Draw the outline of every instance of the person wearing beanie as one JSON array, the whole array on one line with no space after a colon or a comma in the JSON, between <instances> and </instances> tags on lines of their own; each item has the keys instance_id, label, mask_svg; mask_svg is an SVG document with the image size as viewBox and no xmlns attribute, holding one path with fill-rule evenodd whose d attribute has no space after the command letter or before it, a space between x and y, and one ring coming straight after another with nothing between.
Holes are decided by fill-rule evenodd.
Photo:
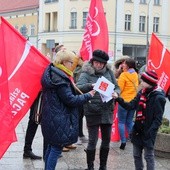
<instances>
[{"instance_id":1,"label":"person wearing beanie","mask_svg":"<svg viewBox=\"0 0 170 170\"><path fill-rule=\"evenodd\" d=\"M135 98L129 102L125 102L122 98L117 96L117 94L113 94L113 96L120 105L125 108L130 110L131 109L135 109L136 113L135 120L132 132L132 137L131 141L133 145L133 153L135 168L136 170L143 169L144 167L142 154L144 150L144 158L146 161L147 170L155 170L154 150L154 146L156 137L159 127L161 124L166 102L165 96L165 92L158 86L158 76L155 71L151 70L146 70L148 71L143 72L141 76L141 85L142 89L140 90Z\"/></svg>"},{"instance_id":2,"label":"person wearing beanie","mask_svg":"<svg viewBox=\"0 0 170 170\"><path fill-rule=\"evenodd\" d=\"M86 122L88 131L88 139L89 137L87 148L85 149L87 160L87 170L94 170L94 164L96 149L96 147L98 139L98 135L99 127L101 130L102 141L101 143L99 156L100 162L100 170L106 170L107 168L107 161L109 152L110 144L111 132L113 120L113 118L114 100L110 100L109 102L102 102L101 96L97 91L94 96L90 101L90 102L84 104L84 113L86 118ZM110 68L110 66L106 63L109 59L109 57L107 53L103 51L98 49L98 50L93 51L91 60L83 64L80 76L76 84L79 89L84 93L85 93L90 90L93 89L94 84L97 82L98 78L102 77L103 76L115 85L115 92L119 94L120 91L115 78L113 72Z\"/></svg>"},{"instance_id":3,"label":"person wearing beanie","mask_svg":"<svg viewBox=\"0 0 170 170\"><path fill-rule=\"evenodd\" d=\"M90 89L86 94L76 95L76 90L75 92L76 87L73 81L73 73L71 70L73 62L75 55L74 53L66 50L62 50L57 53L57 56L55 61L47 66L42 76L41 82L42 86L42 94L43 98L42 103L42 112L41 127L43 136L48 145L47 149L45 153L45 170L55 170L58 158L60 157L63 147L67 146L73 143L76 143L78 138L78 123L79 119L78 112L78 107L91 99L94 95L95 91Z\"/></svg>"}]
</instances>

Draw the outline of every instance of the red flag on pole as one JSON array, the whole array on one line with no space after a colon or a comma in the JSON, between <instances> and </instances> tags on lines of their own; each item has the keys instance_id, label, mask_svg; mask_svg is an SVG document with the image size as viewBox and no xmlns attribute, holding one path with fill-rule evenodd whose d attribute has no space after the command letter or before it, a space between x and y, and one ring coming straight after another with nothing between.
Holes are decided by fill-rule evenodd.
<instances>
[{"instance_id":1,"label":"red flag on pole","mask_svg":"<svg viewBox=\"0 0 170 170\"><path fill-rule=\"evenodd\" d=\"M91 0L89 11L86 22L85 31L83 38L82 46L80 50L80 54L83 60L90 60L92 57L92 52L97 49L99 49L105 51L107 54L108 52L108 41L109 43L108 36L108 29L106 19L104 12L103 6L102 4L102 0Z\"/></svg>"},{"instance_id":2,"label":"red flag on pole","mask_svg":"<svg viewBox=\"0 0 170 170\"><path fill-rule=\"evenodd\" d=\"M44 70L50 61L44 56L34 47L21 35L2 17L0 17L0 50L1 48L0 55L0 108L1 106L0 115L0 159L3 155L12 142L16 141L15 128L23 117L26 114L41 88L41 84L40 80Z\"/></svg>"},{"instance_id":3,"label":"red flag on pole","mask_svg":"<svg viewBox=\"0 0 170 170\"><path fill-rule=\"evenodd\" d=\"M169 67L170 57L170 53L163 44L156 36L153 32L151 39L151 41L149 51L148 57L147 68L149 69L156 70L154 71L158 74L159 80L159 82L158 83L160 87L164 89L165 92L167 92L167 91L170 86L170 74Z\"/></svg>"}]
</instances>

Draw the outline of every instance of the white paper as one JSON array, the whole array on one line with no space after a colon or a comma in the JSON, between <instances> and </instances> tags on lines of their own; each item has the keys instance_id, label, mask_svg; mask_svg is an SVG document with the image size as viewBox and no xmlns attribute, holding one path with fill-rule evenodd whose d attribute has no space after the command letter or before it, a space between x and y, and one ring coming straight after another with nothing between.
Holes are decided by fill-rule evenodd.
<instances>
[{"instance_id":1,"label":"white paper","mask_svg":"<svg viewBox=\"0 0 170 170\"><path fill-rule=\"evenodd\" d=\"M95 85L93 89L100 93L101 98L103 102L107 102L111 100L112 98L112 94L114 91L115 85L107 79L106 78L102 76L103 77L99 78L95 84Z\"/></svg>"}]
</instances>

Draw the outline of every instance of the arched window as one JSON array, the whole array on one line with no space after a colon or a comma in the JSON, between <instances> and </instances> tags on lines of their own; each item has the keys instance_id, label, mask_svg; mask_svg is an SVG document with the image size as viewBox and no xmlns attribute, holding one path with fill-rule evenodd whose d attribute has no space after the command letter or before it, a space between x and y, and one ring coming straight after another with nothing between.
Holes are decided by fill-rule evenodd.
<instances>
[{"instance_id":1,"label":"arched window","mask_svg":"<svg viewBox=\"0 0 170 170\"><path fill-rule=\"evenodd\" d=\"M70 13L70 19L71 17L70 22L70 28L72 29L76 29L77 27L77 12L75 8L73 8Z\"/></svg>"},{"instance_id":2,"label":"arched window","mask_svg":"<svg viewBox=\"0 0 170 170\"><path fill-rule=\"evenodd\" d=\"M26 26L27 25L23 25L20 29L20 33L24 36L27 37L28 30Z\"/></svg>"}]
</instances>

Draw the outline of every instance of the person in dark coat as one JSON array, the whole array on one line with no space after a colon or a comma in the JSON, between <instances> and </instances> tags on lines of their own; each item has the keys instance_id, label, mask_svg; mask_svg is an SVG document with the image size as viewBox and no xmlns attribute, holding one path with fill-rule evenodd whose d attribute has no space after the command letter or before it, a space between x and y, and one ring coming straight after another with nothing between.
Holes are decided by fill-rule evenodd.
<instances>
[{"instance_id":1,"label":"person in dark coat","mask_svg":"<svg viewBox=\"0 0 170 170\"><path fill-rule=\"evenodd\" d=\"M43 97L42 104L42 118L41 123L42 133L44 138L48 145L45 155L45 170L54 170L58 159L61 154L63 147L71 144L77 142L78 136L78 121L79 119L78 106L83 104L92 98L95 92L94 90L81 95L76 95L75 88L73 80L73 74L71 69L75 55L74 53L65 50L61 50L56 54L56 58L54 62L49 65L46 69L42 77L41 83L42 85L42 93Z\"/></svg>"},{"instance_id":2,"label":"person in dark coat","mask_svg":"<svg viewBox=\"0 0 170 170\"><path fill-rule=\"evenodd\" d=\"M136 114L135 121L132 132L132 138L131 140L133 144L133 153L135 168L137 170L142 170L144 167L142 157L142 153L144 149L144 157L146 161L147 169L148 170L154 170L155 168L154 151L154 146L157 133L158 129L161 124L165 106L166 101L164 92L157 84L158 80L158 76L155 72L151 70L152 71L147 71L142 73L141 76L141 84L142 90L140 90L135 98L129 102L126 102L121 98L116 95L115 94L116 101L118 101L121 106L127 109L134 109L136 110Z\"/></svg>"},{"instance_id":3,"label":"person in dark coat","mask_svg":"<svg viewBox=\"0 0 170 170\"><path fill-rule=\"evenodd\" d=\"M110 100L109 102L103 102L99 93L97 91L94 96L90 103L88 103L84 104L84 113L86 118L89 138L88 145L86 150L87 158L87 162L88 170L93 170L94 168L94 164L96 148L97 143L98 139L98 135L99 127L101 130L102 141L100 149L100 170L106 170L107 166L107 161L110 145L111 131L113 120L113 118L114 100ZM93 88L94 83L96 83L99 78L103 76L115 85L115 92L119 93L120 91L115 78L113 72L110 68L107 62L109 59L109 57L107 53L101 50L94 50L92 56L93 54L92 59L88 62L84 63L82 67L82 71L79 78L77 83L76 84L81 91L85 93Z\"/></svg>"},{"instance_id":4,"label":"person in dark coat","mask_svg":"<svg viewBox=\"0 0 170 170\"><path fill-rule=\"evenodd\" d=\"M38 128L38 126L40 122L36 122L34 118L37 112L39 103L41 99L40 100L41 92L42 91L40 91L32 105L30 109L30 112L29 119L26 132L24 148L23 158L25 159L28 158L36 160L37 159L42 159L42 157L34 154L32 150L32 145L36 132Z\"/></svg>"}]
</instances>

